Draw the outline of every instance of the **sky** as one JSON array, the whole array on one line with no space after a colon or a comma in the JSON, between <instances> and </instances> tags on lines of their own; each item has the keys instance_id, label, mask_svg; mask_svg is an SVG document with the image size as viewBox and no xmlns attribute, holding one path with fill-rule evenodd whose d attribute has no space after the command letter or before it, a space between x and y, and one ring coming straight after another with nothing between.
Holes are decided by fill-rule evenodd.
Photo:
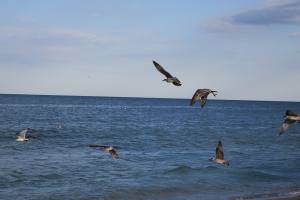
<instances>
[{"instance_id":1,"label":"sky","mask_svg":"<svg viewBox=\"0 0 300 200\"><path fill-rule=\"evenodd\" d=\"M217 99L292 101L300 101L300 0L225 0L183 0L92 0L1 0L0 5L0 94L37 94L62 95L107 96L181 98L190 98L197 88L208 88L219 91ZM177 87L162 81L164 77L153 67L152 60L157 61L174 76L178 77L183 83L183 87Z\"/></svg>"}]
</instances>

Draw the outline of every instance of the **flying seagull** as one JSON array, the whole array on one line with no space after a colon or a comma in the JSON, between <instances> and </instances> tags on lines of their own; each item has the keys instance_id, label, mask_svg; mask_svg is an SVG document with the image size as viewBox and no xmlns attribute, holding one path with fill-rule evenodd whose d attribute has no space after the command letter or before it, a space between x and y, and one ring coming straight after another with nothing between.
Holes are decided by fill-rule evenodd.
<instances>
[{"instance_id":1,"label":"flying seagull","mask_svg":"<svg viewBox=\"0 0 300 200\"><path fill-rule=\"evenodd\" d=\"M221 164L228 166L229 166L229 161L224 160L224 154L223 150L222 143L223 142L219 141L216 147L216 153L215 158L210 158L210 160L216 163Z\"/></svg>"},{"instance_id":2,"label":"flying seagull","mask_svg":"<svg viewBox=\"0 0 300 200\"><path fill-rule=\"evenodd\" d=\"M300 123L300 116L297 114L289 110L287 110L284 117L284 121L282 125L279 129L279 135L283 134L288 128L290 124L297 122Z\"/></svg>"},{"instance_id":3,"label":"flying seagull","mask_svg":"<svg viewBox=\"0 0 300 200\"><path fill-rule=\"evenodd\" d=\"M114 160L119 158L119 157L116 151L115 147L111 146L101 145L97 145L91 144L93 145L89 145L89 147L96 148L102 148L100 149L111 154L112 158L113 160L114 158Z\"/></svg>"},{"instance_id":4,"label":"flying seagull","mask_svg":"<svg viewBox=\"0 0 300 200\"><path fill-rule=\"evenodd\" d=\"M197 89L192 98L190 104L190 106L194 105L197 100L200 100L201 105L202 109L206 103L208 95L211 93L215 96L217 95L217 91L215 91L208 89Z\"/></svg>"},{"instance_id":5,"label":"flying seagull","mask_svg":"<svg viewBox=\"0 0 300 200\"><path fill-rule=\"evenodd\" d=\"M16 134L16 141L28 141L28 138L26 136L27 132L31 129L30 128L26 128L24 129L20 132Z\"/></svg>"},{"instance_id":6,"label":"flying seagull","mask_svg":"<svg viewBox=\"0 0 300 200\"><path fill-rule=\"evenodd\" d=\"M153 61L153 63L157 70L162 73L162 74L166 76L166 79L163 79L163 81L167 81L166 82L174 84L176 86L180 86L182 85L179 79L175 77L174 77L168 72L159 64L155 61Z\"/></svg>"}]
</instances>

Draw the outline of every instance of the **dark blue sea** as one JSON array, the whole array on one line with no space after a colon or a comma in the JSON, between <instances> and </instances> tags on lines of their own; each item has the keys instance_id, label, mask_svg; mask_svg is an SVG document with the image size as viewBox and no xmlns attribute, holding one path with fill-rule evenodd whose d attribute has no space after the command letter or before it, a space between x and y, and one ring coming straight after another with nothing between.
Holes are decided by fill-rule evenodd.
<instances>
[{"instance_id":1,"label":"dark blue sea","mask_svg":"<svg viewBox=\"0 0 300 200\"><path fill-rule=\"evenodd\" d=\"M132 200L177 200L186 199L190 200L207 199L272 199L300 194L300 124L292 124L287 132L279 137L277 131L282 123L285 110L290 109L300 114L300 103L290 102L277 102L210 100L202 110L198 104L193 107L189 107L189 100L183 99L112 98L108 97L41 96L27 95L0 95L0 200L60 200L64 199L79 200L125 199ZM223 143L225 158L231 163L228 167L212 163L208 159L214 155L216 144L220 139ZM116 145L120 159L112 160L109 154L90 148L89 144ZM15 142L15 134L25 127L30 127L35 137L26 142Z\"/></svg>"}]
</instances>

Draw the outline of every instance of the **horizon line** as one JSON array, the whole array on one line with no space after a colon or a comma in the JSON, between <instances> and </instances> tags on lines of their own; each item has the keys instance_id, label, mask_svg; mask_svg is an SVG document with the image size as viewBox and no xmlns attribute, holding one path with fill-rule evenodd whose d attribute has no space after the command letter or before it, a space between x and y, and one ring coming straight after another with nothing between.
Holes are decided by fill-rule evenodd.
<instances>
[{"instance_id":1,"label":"horizon line","mask_svg":"<svg viewBox=\"0 0 300 200\"><path fill-rule=\"evenodd\" d=\"M34 94L16 93L0 93L0 95L11 95L30 96L49 96L68 97L90 97L109 98L127 98L146 99L162 99L181 100L190 100L190 98L184 98L166 97L148 97L130 96L103 96L85 95L72 95L54 94ZM268 102L287 102L296 103L300 103L299 101L278 100L258 100L240 99L211 99L209 100L218 101L249 101Z\"/></svg>"}]
</instances>

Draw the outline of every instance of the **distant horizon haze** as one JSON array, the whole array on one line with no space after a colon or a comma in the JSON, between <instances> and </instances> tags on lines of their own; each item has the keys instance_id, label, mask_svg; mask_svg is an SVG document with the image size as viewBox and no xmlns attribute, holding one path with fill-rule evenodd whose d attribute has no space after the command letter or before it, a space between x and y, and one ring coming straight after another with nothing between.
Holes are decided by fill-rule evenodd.
<instances>
[{"instance_id":1,"label":"distant horizon haze","mask_svg":"<svg viewBox=\"0 0 300 200\"><path fill-rule=\"evenodd\" d=\"M190 101L192 96L190 98L186 97L181 97L183 98L177 97L179 98L171 97L155 97L149 96L151 97L135 96L108 96L102 95L97 96L93 95L80 95L72 94L68 95L60 94L18 94L10 93L12 94L7 93L3 94L4 93L0 93L0 95L9 95L32 96L48 96L67 97L86 97L105 98L127 98L146 99L168 99L173 100L171 99L178 100L186 100ZM245 99L230 99L214 98L213 96L211 99L209 95L208 100L209 101L215 101L213 100L220 101L248 101L275 102L287 102L300 103L300 101L295 101L283 100L279 101L273 100L261 100L251 99L253 100ZM197 104L193 106L197 106Z\"/></svg>"}]
</instances>

